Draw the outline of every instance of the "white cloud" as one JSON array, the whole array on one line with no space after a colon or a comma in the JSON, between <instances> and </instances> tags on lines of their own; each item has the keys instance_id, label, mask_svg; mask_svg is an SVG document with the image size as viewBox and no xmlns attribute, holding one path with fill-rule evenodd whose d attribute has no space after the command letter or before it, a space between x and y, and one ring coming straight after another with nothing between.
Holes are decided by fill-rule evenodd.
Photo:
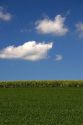
<instances>
[{"instance_id":1,"label":"white cloud","mask_svg":"<svg viewBox=\"0 0 83 125\"><path fill-rule=\"evenodd\" d=\"M57 15L54 20L52 20L48 18L46 18L42 20L37 21L35 24L36 24L36 29L39 33L46 34L53 34L59 36L63 36L64 35L68 32L68 28L67 28L64 23L66 19L67 18L60 16L62 15Z\"/></svg>"},{"instance_id":2,"label":"white cloud","mask_svg":"<svg viewBox=\"0 0 83 125\"><path fill-rule=\"evenodd\" d=\"M52 49L53 43L52 42L48 43L47 44L43 42L44 43L38 43L35 41L28 41L30 42L26 42L22 45L16 47L14 46L9 46L1 50L0 51L0 58L3 59L21 59L34 61L43 59L47 58L48 51L51 49Z\"/></svg>"},{"instance_id":3,"label":"white cloud","mask_svg":"<svg viewBox=\"0 0 83 125\"><path fill-rule=\"evenodd\" d=\"M76 29L80 38L83 38L83 22L80 22L76 24Z\"/></svg>"},{"instance_id":4,"label":"white cloud","mask_svg":"<svg viewBox=\"0 0 83 125\"><path fill-rule=\"evenodd\" d=\"M63 58L63 56L59 54L57 54L55 60L57 61L61 61Z\"/></svg>"},{"instance_id":5,"label":"white cloud","mask_svg":"<svg viewBox=\"0 0 83 125\"><path fill-rule=\"evenodd\" d=\"M9 12L5 11L6 10L2 7L0 7L0 20L6 21L10 21L11 20L12 16Z\"/></svg>"}]
</instances>

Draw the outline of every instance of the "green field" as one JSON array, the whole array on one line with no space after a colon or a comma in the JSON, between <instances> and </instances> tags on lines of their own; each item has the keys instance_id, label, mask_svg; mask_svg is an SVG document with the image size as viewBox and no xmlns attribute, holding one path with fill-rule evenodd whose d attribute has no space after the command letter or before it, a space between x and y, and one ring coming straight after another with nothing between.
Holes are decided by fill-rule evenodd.
<instances>
[{"instance_id":1,"label":"green field","mask_svg":"<svg viewBox=\"0 0 83 125\"><path fill-rule=\"evenodd\" d=\"M70 87L64 88L65 87L59 88L61 87L50 88L51 87L47 88L0 88L0 125L83 125L83 88L79 87L78 88L74 87Z\"/></svg>"}]
</instances>

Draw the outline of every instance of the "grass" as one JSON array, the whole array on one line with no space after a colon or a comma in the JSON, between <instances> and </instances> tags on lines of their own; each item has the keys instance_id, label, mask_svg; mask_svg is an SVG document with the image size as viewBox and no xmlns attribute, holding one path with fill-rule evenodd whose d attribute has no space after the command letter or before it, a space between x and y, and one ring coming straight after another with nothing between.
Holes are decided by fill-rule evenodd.
<instances>
[{"instance_id":1,"label":"grass","mask_svg":"<svg viewBox=\"0 0 83 125\"><path fill-rule=\"evenodd\" d=\"M8 88L0 88L0 125L83 125L83 88L79 87L80 88L71 87L63 88L65 87L59 88L61 87L54 88L50 88L50 87L48 88Z\"/></svg>"}]
</instances>

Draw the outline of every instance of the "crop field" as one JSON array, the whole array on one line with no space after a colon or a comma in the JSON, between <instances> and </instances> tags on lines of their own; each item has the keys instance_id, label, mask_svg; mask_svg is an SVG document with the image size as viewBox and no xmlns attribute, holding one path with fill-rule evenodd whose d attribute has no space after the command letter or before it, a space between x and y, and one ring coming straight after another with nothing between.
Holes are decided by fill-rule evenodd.
<instances>
[{"instance_id":1,"label":"crop field","mask_svg":"<svg viewBox=\"0 0 83 125\"><path fill-rule=\"evenodd\" d=\"M0 81L0 88L30 88L34 87L32 88L39 87L39 88L42 87L40 88L49 87L83 87L83 80L36 80L32 81L30 80L28 81Z\"/></svg>"},{"instance_id":2,"label":"crop field","mask_svg":"<svg viewBox=\"0 0 83 125\"><path fill-rule=\"evenodd\" d=\"M83 125L83 88L81 87L57 87L51 88L53 87L39 88L34 87L36 88L31 87L33 88L0 88L0 125Z\"/></svg>"}]
</instances>

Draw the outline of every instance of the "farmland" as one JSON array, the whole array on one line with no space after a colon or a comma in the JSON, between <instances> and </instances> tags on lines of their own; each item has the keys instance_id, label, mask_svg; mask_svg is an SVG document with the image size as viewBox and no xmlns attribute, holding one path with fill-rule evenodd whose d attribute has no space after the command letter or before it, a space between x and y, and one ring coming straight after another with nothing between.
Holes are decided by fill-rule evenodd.
<instances>
[{"instance_id":1,"label":"farmland","mask_svg":"<svg viewBox=\"0 0 83 125\"><path fill-rule=\"evenodd\" d=\"M4 88L8 86L5 85L5 87L0 88L0 125L83 125L83 87L62 87L38 87L24 88L20 87L16 88Z\"/></svg>"}]
</instances>

